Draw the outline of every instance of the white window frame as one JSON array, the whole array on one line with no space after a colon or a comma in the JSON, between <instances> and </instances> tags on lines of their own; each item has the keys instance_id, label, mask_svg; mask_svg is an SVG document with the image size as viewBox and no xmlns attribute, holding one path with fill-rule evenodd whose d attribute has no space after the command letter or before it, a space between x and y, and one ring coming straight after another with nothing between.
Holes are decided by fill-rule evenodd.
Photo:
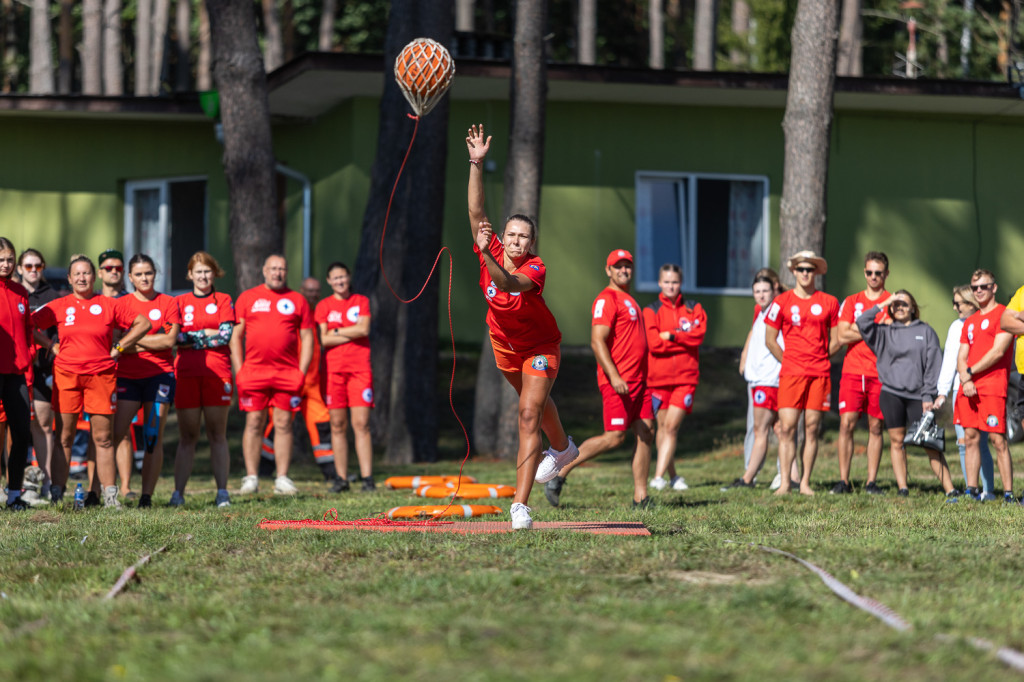
<instances>
[{"instance_id":1,"label":"white window frame","mask_svg":"<svg viewBox=\"0 0 1024 682\"><path fill-rule=\"evenodd\" d=\"M701 287L697 286L699 266L697 248L698 235L697 216L697 181L702 180L724 180L762 183L763 191L761 221L756 230L762 235L761 268L769 265L771 228L770 217L770 186L768 177L763 175L733 174L693 172L674 172L638 170L635 174L635 189L637 200L636 242L638 252L642 232L651 229L649 225L641 225L640 210L641 183L646 180L664 180L685 181L685 193L681 183L678 188L682 223L679 227L682 252L676 258L683 270L682 291L688 293L737 296L750 296L750 287ZM636 290L640 292L659 292L658 282L635 279Z\"/></svg>"},{"instance_id":2,"label":"white window frame","mask_svg":"<svg viewBox=\"0 0 1024 682\"><path fill-rule=\"evenodd\" d=\"M148 254L158 266L154 286L155 291L166 293L173 293L169 289L170 265L172 261L169 215L169 185L177 182L202 181L206 183L205 202L203 209L203 249L208 249L208 225L209 179L204 174L194 176L176 176L158 179L126 181L124 192L125 201L124 216L124 228L125 282L126 287L130 286L127 277L128 260L139 251L135 241L136 228L135 221L135 193L140 190L158 190L160 203L158 221L159 243L164 244L164 251L159 254L154 253Z\"/></svg>"}]
</instances>

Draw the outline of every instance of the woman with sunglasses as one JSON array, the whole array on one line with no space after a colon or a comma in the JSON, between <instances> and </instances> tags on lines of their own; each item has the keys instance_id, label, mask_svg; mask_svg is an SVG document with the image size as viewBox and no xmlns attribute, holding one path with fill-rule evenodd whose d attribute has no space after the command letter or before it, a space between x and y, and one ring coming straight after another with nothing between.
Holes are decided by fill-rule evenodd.
<instances>
[{"instance_id":1,"label":"woman with sunglasses","mask_svg":"<svg viewBox=\"0 0 1024 682\"><path fill-rule=\"evenodd\" d=\"M51 355L33 343L32 388L31 393L35 418L30 422L32 444L36 459L45 476L40 493L45 498L50 481L50 461L54 444L54 413L52 408L53 362ZM34 312L61 296L50 285L43 275L46 264L44 257L37 249L29 248L22 252L18 260L18 272L22 284L28 293L29 308ZM56 329L50 329L49 334L51 342L56 339Z\"/></svg>"},{"instance_id":2,"label":"woman with sunglasses","mask_svg":"<svg viewBox=\"0 0 1024 682\"><path fill-rule=\"evenodd\" d=\"M117 363L123 352L143 336L152 326L145 316L132 311L120 301L97 294L93 289L96 278L96 270L91 260L82 253L71 257L68 278L73 294L53 300L32 315L36 342L54 356L54 381L53 404L60 447L55 447L51 464L51 497L56 503L62 499L68 476L68 466L80 414L84 411L90 414L90 429L96 452L96 468L105 506L115 508L121 507L117 498L116 473L113 442L113 418L117 404ZM113 335L117 327L128 330L115 344ZM57 341L51 340L45 331L57 327Z\"/></svg>"},{"instance_id":3,"label":"woman with sunglasses","mask_svg":"<svg viewBox=\"0 0 1024 682\"><path fill-rule=\"evenodd\" d=\"M953 287L953 306L958 316L950 325L947 335L938 382L938 393L935 403L935 410L939 409L945 404L951 388L955 397L959 391L960 384L957 368L957 359L960 347L960 339L965 319L978 311L978 304L968 284ZM979 443L981 467L982 501L991 501L996 499L994 492L994 461L986 439L980 439ZM954 425L961 468L965 482L967 480L965 436L965 432L956 413L954 400Z\"/></svg>"},{"instance_id":4,"label":"woman with sunglasses","mask_svg":"<svg viewBox=\"0 0 1024 682\"><path fill-rule=\"evenodd\" d=\"M923 413L933 410L942 354L937 335L931 327L919 319L919 308L913 296L907 290L899 290L881 303L866 310L857 317L856 323L864 341L877 358L877 369L882 386L879 402L890 441L891 458L899 496L908 496L906 449L904 443L907 427L922 418ZM956 502L958 493L952 483L946 459L940 451L925 447L933 471L939 479L948 501ZM882 310L887 310L892 321L889 325L878 322L876 318Z\"/></svg>"},{"instance_id":5,"label":"woman with sunglasses","mask_svg":"<svg viewBox=\"0 0 1024 682\"><path fill-rule=\"evenodd\" d=\"M155 291L156 265L147 254L135 254L128 263L129 280L135 291L121 300L125 308L151 321L151 328L119 362L117 372L117 409L114 433L115 443L120 443L127 435L133 420L141 405L144 411L143 429L145 449L142 474L142 493L139 498L138 508L152 507L152 496L162 468L163 460L163 435L168 410L173 403L176 384L174 372L174 347L182 323L177 303L173 297Z\"/></svg>"}]
</instances>

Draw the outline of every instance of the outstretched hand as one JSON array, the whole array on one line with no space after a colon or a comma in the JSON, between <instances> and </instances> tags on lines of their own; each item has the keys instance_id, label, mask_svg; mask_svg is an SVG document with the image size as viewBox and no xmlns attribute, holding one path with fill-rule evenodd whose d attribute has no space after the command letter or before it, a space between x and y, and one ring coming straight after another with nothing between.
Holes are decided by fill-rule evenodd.
<instances>
[{"instance_id":1,"label":"outstretched hand","mask_svg":"<svg viewBox=\"0 0 1024 682\"><path fill-rule=\"evenodd\" d=\"M485 136L483 123L478 125L473 125L469 128L466 140L470 161L482 161L488 153L491 140L490 136Z\"/></svg>"},{"instance_id":2,"label":"outstretched hand","mask_svg":"<svg viewBox=\"0 0 1024 682\"><path fill-rule=\"evenodd\" d=\"M485 252L488 250L493 234L493 230L490 223L486 221L481 221L479 224L479 229L476 236L476 244L481 252Z\"/></svg>"}]
</instances>

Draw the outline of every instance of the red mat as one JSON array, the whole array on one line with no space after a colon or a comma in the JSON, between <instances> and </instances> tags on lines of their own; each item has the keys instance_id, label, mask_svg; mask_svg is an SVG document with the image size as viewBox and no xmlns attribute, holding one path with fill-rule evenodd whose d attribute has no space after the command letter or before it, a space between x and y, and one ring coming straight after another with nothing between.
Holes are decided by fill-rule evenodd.
<instances>
[{"instance_id":1,"label":"red mat","mask_svg":"<svg viewBox=\"0 0 1024 682\"><path fill-rule=\"evenodd\" d=\"M257 526L269 530L292 529L341 530L372 530L386 532L431 532L469 534L488 534L512 532L510 522L473 521L446 523L442 522L422 523L402 523L363 525L348 523L317 522L263 519ZM650 536L649 530L640 522L534 522L532 531L545 530L567 530L595 534Z\"/></svg>"}]
</instances>

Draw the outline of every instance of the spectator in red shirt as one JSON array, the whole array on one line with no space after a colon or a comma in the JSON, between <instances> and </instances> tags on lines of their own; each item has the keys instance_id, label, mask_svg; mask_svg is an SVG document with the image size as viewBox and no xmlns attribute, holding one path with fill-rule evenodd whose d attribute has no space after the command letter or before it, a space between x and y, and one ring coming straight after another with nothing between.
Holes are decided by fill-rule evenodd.
<instances>
[{"instance_id":1,"label":"spectator in red shirt","mask_svg":"<svg viewBox=\"0 0 1024 682\"><path fill-rule=\"evenodd\" d=\"M967 480L967 495L979 500L978 482L980 463L979 446L982 432L987 433L990 445L996 450L996 460L1004 488L1004 502L1016 503L1013 491L1013 465L1005 435L1006 398L1009 373L1012 360L1012 333L1000 327L1006 307L996 302L995 294L998 289L993 272L980 268L971 275L970 286L980 309L964 321L956 369L961 383L955 407L965 432Z\"/></svg>"},{"instance_id":2,"label":"spectator in red shirt","mask_svg":"<svg viewBox=\"0 0 1024 682\"><path fill-rule=\"evenodd\" d=\"M581 443L578 458L563 467L555 478L547 484L545 491L548 501L555 506L559 506L561 490L569 473L578 465L602 453L619 447L625 442L627 428L637 435L632 467L634 483L633 507L647 509L651 503L646 493L654 419L650 392L647 387L648 350L643 319L639 306L628 292L633 273L633 257L627 250L612 250L606 260L606 272L610 283L597 297L593 305L591 344L597 363L597 381L603 400L604 432Z\"/></svg>"},{"instance_id":3,"label":"spectator in red shirt","mask_svg":"<svg viewBox=\"0 0 1024 682\"><path fill-rule=\"evenodd\" d=\"M229 468L229 452L226 434L229 408L234 393L229 343L234 330L235 314L230 296L214 289L214 280L225 275L214 256L199 250L189 261L187 278L193 282L193 291L178 296L177 301L182 320L175 365L177 383L175 403L178 416L179 440L174 467L175 489L170 501L171 507L184 505L184 491L192 471L201 422L205 422L206 435L210 445L210 461L217 490L215 501L217 508L230 507L230 497L227 487Z\"/></svg>"},{"instance_id":4,"label":"spectator in red shirt","mask_svg":"<svg viewBox=\"0 0 1024 682\"><path fill-rule=\"evenodd\" d=\"M5 413L11 437L11 445L8 455L7 482L8 494L5 506L11 511L24 511L29 506L21 497L29 444L31 438L29 392L26 374L31 373L32 355L32 325L27 290L11 278L15 271L17 255L14 245L6 238L0 236L0 405Z\"/></svg>"},{"instance_id":5,"label":"spectator in red shirt","mask_svg":"<svg viewBox=\"0 0 1024 682\"><path fill-rule=\"evenodd\" d=\"M818 449L818 433L822 416L830 407L830 356L839 349L838 322L839 305L836 298L816 289L814 276L826 274L827 262L812 251L800 251L788 259L787 266L795 275L796 287L776 297L769 307L766 322L766 346L781 364L778 396L779 434L779 453L783 475L777 494L790 493L791 483L787 475L796 456L797 424L802 413L805 420L802 478L799 485L799 493L813 495L810 479ZM780 332L783 336L785 349L777 342Z\"/></svg>"},{"instance_id":6,"label":"spectator in red shirt","mask_svg":"<svg viewBox=\"0 0 1024 682\"><path fill-rule=\"evenodd\" d=\"M542 296L546 273L544 262L530 251L536 243L536 225L528 216L516 214L507 219L500 240L494 233L486 215L482 165L488 152L491 138L485 135L483 125L470 127L466 140L469 156L468 206L475 251L480 263L480 285L488 305L487 322L497 367L519 395L519 447L517 458L516 491L510 511L512 529L528 529L532 527L531 511L527 504L534 481L544 483L556 476L557 470L578 456L578 450L563 428L550 392L558 372L561 333ZM551 447L542 453L541 430L548 438Z\"/></svg>"},{"instance_id":7,"label":"spectator in red shirt","mask_svg":"<svg viewBox=\"0 0 1024 682\"><path fill-rule=\"evenodd\" d=\"M298 492L288 473L292 448L292 421L301 404L301 392L313 353L313 318L305 297L287 287L287 262L283 255L268 256L263 267L264 283L242 293L236 301L236 326L230 342L232 361L239 393L239 404L246 417L243 439L243 455L247 471L239 491L243 495L257 492L261 443L270 405L274 407L274 445L276 469L274 493L290 495Z\"/></svg>"},{"instance_id":8,"label":"spectator in red shirt","mask_svg":"<svg viewBox=\"0 0 1024 682\"><path fill-rule=\"evenodd\" d=\"M658 299L643 310L649 354L647 384L651 392L653 409L657 419L657 459L654 478L650 482L650 487L660 491L670 486L675 490L686 490L687 486L683 478L677 474L674 462L678 431L685 416L692 413L693 401L699 378L699 348L704 339L707 327L706 315L700 303L684 300L680 293L682 271L678 265L666 264L660 268L658 284L661 290Z\"/></svg>"},{"instance_id":9,"label":"spectator in red shirt","mask_svg":"<svg viewBox=\"0 0 1024 682\"><path fill-rule=\"evenodd\" d=\"M865 290L847 297L840 308L838 328L839 342L848 346L841 374L839 396L840 427L837 442L840 478L831 490L832 494L852 494L850 475L854 448L853 433L862 413L868 415L867 480L863 490L870 494L884 494L884 490L878 487L876 481L881 459L883 443L882 435L883 417L880 402L882 385L878 377L875 354L862 339L856 320L862 312L889 298L885 283L889 273L888 259L885 253L873 251L866 254L864 274L867 285ZM875 322L882 323L888 316L883 309Z\"/></svg>"},{"instance_id":10,"label":"spectator in red shirt","mask_svg":"<svg viewBox=\"0 0 1024 682\"><path fill-rule=\"evenodd\" d=\"M90 415L90 429L96 452L96 470L102 489L104 506L119 509L113 442L113 418L117 404L117 363L122 354L150 330L152 324L145 316L134 312L117 300L93 292L97 269L86 255L78 254L71 258L68 277L73 294L56 299L34 313L32 317L36 342L55 356L53 404L60 447L55 447L51 468L51 498L58 503L63 496L69 472L68 465L79 417L83 410ZM118 327L128 329L117 343L113 343L113 334ZM56 325L58 332L57 340L52 342L45 332Z\"/></svg>"},{"instance_id":11,"label":"spectator in red shirt","mask_svg":"<svg viewBox=\"0 0 1024 682\"><path fill-rule=\"evenodd\" d=\"M320 376L321 386L320 390L330 415L331 441L337 478L333 490L340 492L348 489L348 452L347 431L350 423L353 432L356 452L364 491L374 491L372 460L373 454L369 423L370 411L373 407L373 384L369 337L371 316L368 297L351 292L351 274L347 266L336 261L327 268L327 281L333 293L316 305L314 319L318 326L323 359Z\"/></svg>"}]
</instances>

